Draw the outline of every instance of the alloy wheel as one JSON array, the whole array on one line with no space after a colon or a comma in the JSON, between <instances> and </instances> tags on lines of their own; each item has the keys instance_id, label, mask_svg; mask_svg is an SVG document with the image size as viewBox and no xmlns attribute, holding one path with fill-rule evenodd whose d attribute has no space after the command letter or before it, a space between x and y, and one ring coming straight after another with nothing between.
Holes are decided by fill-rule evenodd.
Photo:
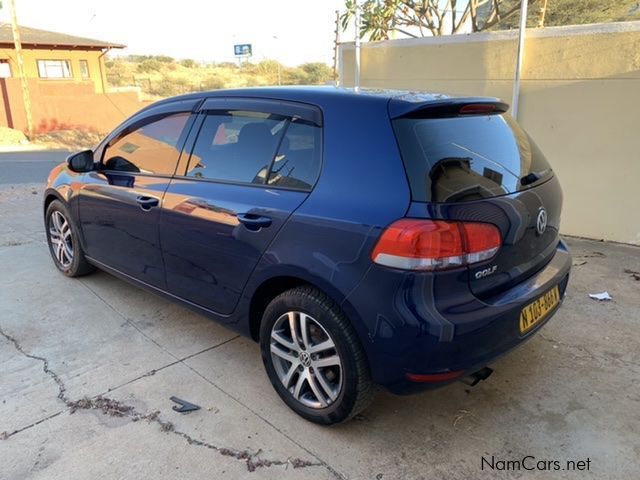
<instances>
[{"instance_id":1,"label":"alloy wheel","mask_svg":"<svg viewBox=\"0 0 640 480\"><path fill-rule=\"evenodd\" d=\"M73 261L73 243L70 223L60 211L56 210L51 213L49 224L49 237L53 253L59 264L65 269L70 267Z\"/></svg>"},{"instance_id":2,"label":"alloy wheel","mask_svg":"<svg viewBox=\"0 0 640 480\"><path fill-rule=\"evenodd\" d=\"M318 409L327 407L336 401L342 388L343 378L343 366L334 342L328 332L312 317L300 311L289 311L278 318L271 331L270 346L271 358L278 377L284 386L297 401L308 407Z\"/></svg>"}]
</instances>

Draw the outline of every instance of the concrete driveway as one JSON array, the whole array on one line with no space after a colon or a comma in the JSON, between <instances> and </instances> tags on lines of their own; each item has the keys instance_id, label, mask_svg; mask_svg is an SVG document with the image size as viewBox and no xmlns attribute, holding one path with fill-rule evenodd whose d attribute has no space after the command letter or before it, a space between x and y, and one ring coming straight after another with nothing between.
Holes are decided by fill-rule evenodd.
<instances>
[{"instance_id":1,"label":"concrete driveway","mask_svg":"<svg viewBox=\"0 0 640 480\"><path fill-rule=\"evenodd\" d=\"M67 279L55 270L45 245L41 216L42 185L0 185L0 479L23 479L292 478L443 479L508 478L636 478L640 461L640 282L624 270L640 271L640 248L573 239L569 241L576 261L565 305L545 329L519 349L494 364L495 373L489 380L472 389L461 383L418 396L396 397L380 392L369 409L349 423L330 428L313 425L297 417L279 400L264 374L257 345L196 314L100 272L81 279ZM171 411L173 394L203 407L186 415ZM561 471L513 470L526 455L524 467L555 466L538 460L557 461ZM600 303L588 298L587 293L609 290L614 301ZM584 470L567 471L567 460L571 462Z\"/></svg>"}]
</instances>

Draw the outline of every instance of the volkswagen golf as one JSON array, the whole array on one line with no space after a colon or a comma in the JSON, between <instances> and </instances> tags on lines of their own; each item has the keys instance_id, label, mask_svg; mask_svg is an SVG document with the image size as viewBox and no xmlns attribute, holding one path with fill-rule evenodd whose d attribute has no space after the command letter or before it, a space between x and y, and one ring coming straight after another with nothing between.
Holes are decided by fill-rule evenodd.
<instances>
[{"instance_id":1,"label":"volkswagen golf","mask_svg":"<svg viewBox=\"0 0 640 480\"><path fill-rule=\"evenodd\" d=\"M58 270L71 277L87 274L98 268L184 305L257 341L267 374L276 392L293 411L313 422L330 424L347 420L367 406L376 385L401 395L461 380L474 384L490 375L489 363L533 336L561 306L572 260L559 234L562 196L559 180L538 147L506 112L509 106L496 99L379 90L361 91L331 87L285 87L226 90L191 94L164 100L142 109L115 129L95 149L76 153L51 172L43 201L48 247Z\"/></svg>"}]
</instances>

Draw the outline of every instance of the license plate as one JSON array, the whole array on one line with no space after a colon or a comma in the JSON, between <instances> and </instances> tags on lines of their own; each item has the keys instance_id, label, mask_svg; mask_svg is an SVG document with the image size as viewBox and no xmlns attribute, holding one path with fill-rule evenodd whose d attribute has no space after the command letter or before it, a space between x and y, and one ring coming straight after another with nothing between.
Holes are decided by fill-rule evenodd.
<instances>
[{"instance_id":1,"label":"license plate","mask_svg":"<svg viewBox=\"0 0 640 480\"><path fill-rule=\"evenodd\" d=\"M559 304L560 300L559 288L556 285L555 287L528 305L521 311L519 325L520 333L523 334L529 331L538 324Z\"/></svg>"}]
</instances>

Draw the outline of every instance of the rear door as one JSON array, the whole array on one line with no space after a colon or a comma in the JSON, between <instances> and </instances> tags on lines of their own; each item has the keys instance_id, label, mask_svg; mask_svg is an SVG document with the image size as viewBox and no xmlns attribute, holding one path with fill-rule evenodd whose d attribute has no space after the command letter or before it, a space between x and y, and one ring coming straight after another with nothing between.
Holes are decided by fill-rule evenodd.
<instances>
[{"instance_id":1,"label":"rear door","mask_svg":"<svg viewBox=\"0 0 640 480\"><path fill-rule=\"evenodd\" d=\"M265 250L291 214L306 198L316 182L320 170L322 133L320 112L315 108L300 104L259 100L213 98L205 102L185 153L186 161L182 162L165 195L160 224L160 240L162 245L168 291L191 302L221 314L232 313L251 273Z\"/></svg>"},{"instance_id":2,"label":"rear door","mask_svg":"<svg viewBox=\"0 0 640 480\"><path fill-rule=\"evenodd\" d=\"M444 116L426 109L392 121L411 186L413 201L408 216L425 217L474 222L484 222L496 225L501 230L502 246L496 257L484 263L475 265L469 269L469 285L474 294L481 297L491 296L530 276L543 266L553 255L558 242L562 195L557 179L542 153L528 135L507 114L460 114L449 110ZM482 105L473 105L467 111L483 110Z\"/></svg>"},{"instance_id":3,"label":"rear door","mask_svg":"<svg viewBox=\"0 0 640 480\"><path fill-rule=\"evenodd\" d=\"M158 233L158 224L160 209L165 191L176 168L181 147L185 139L192 112L179 111L166 111L158 115L151 115L126 128L112 139L100 152L102 156L99 169L87 174L79 195L79 216L88 256L110 267L156 287L165 288L165 279Z\"/></svg>"}]
</instances>

